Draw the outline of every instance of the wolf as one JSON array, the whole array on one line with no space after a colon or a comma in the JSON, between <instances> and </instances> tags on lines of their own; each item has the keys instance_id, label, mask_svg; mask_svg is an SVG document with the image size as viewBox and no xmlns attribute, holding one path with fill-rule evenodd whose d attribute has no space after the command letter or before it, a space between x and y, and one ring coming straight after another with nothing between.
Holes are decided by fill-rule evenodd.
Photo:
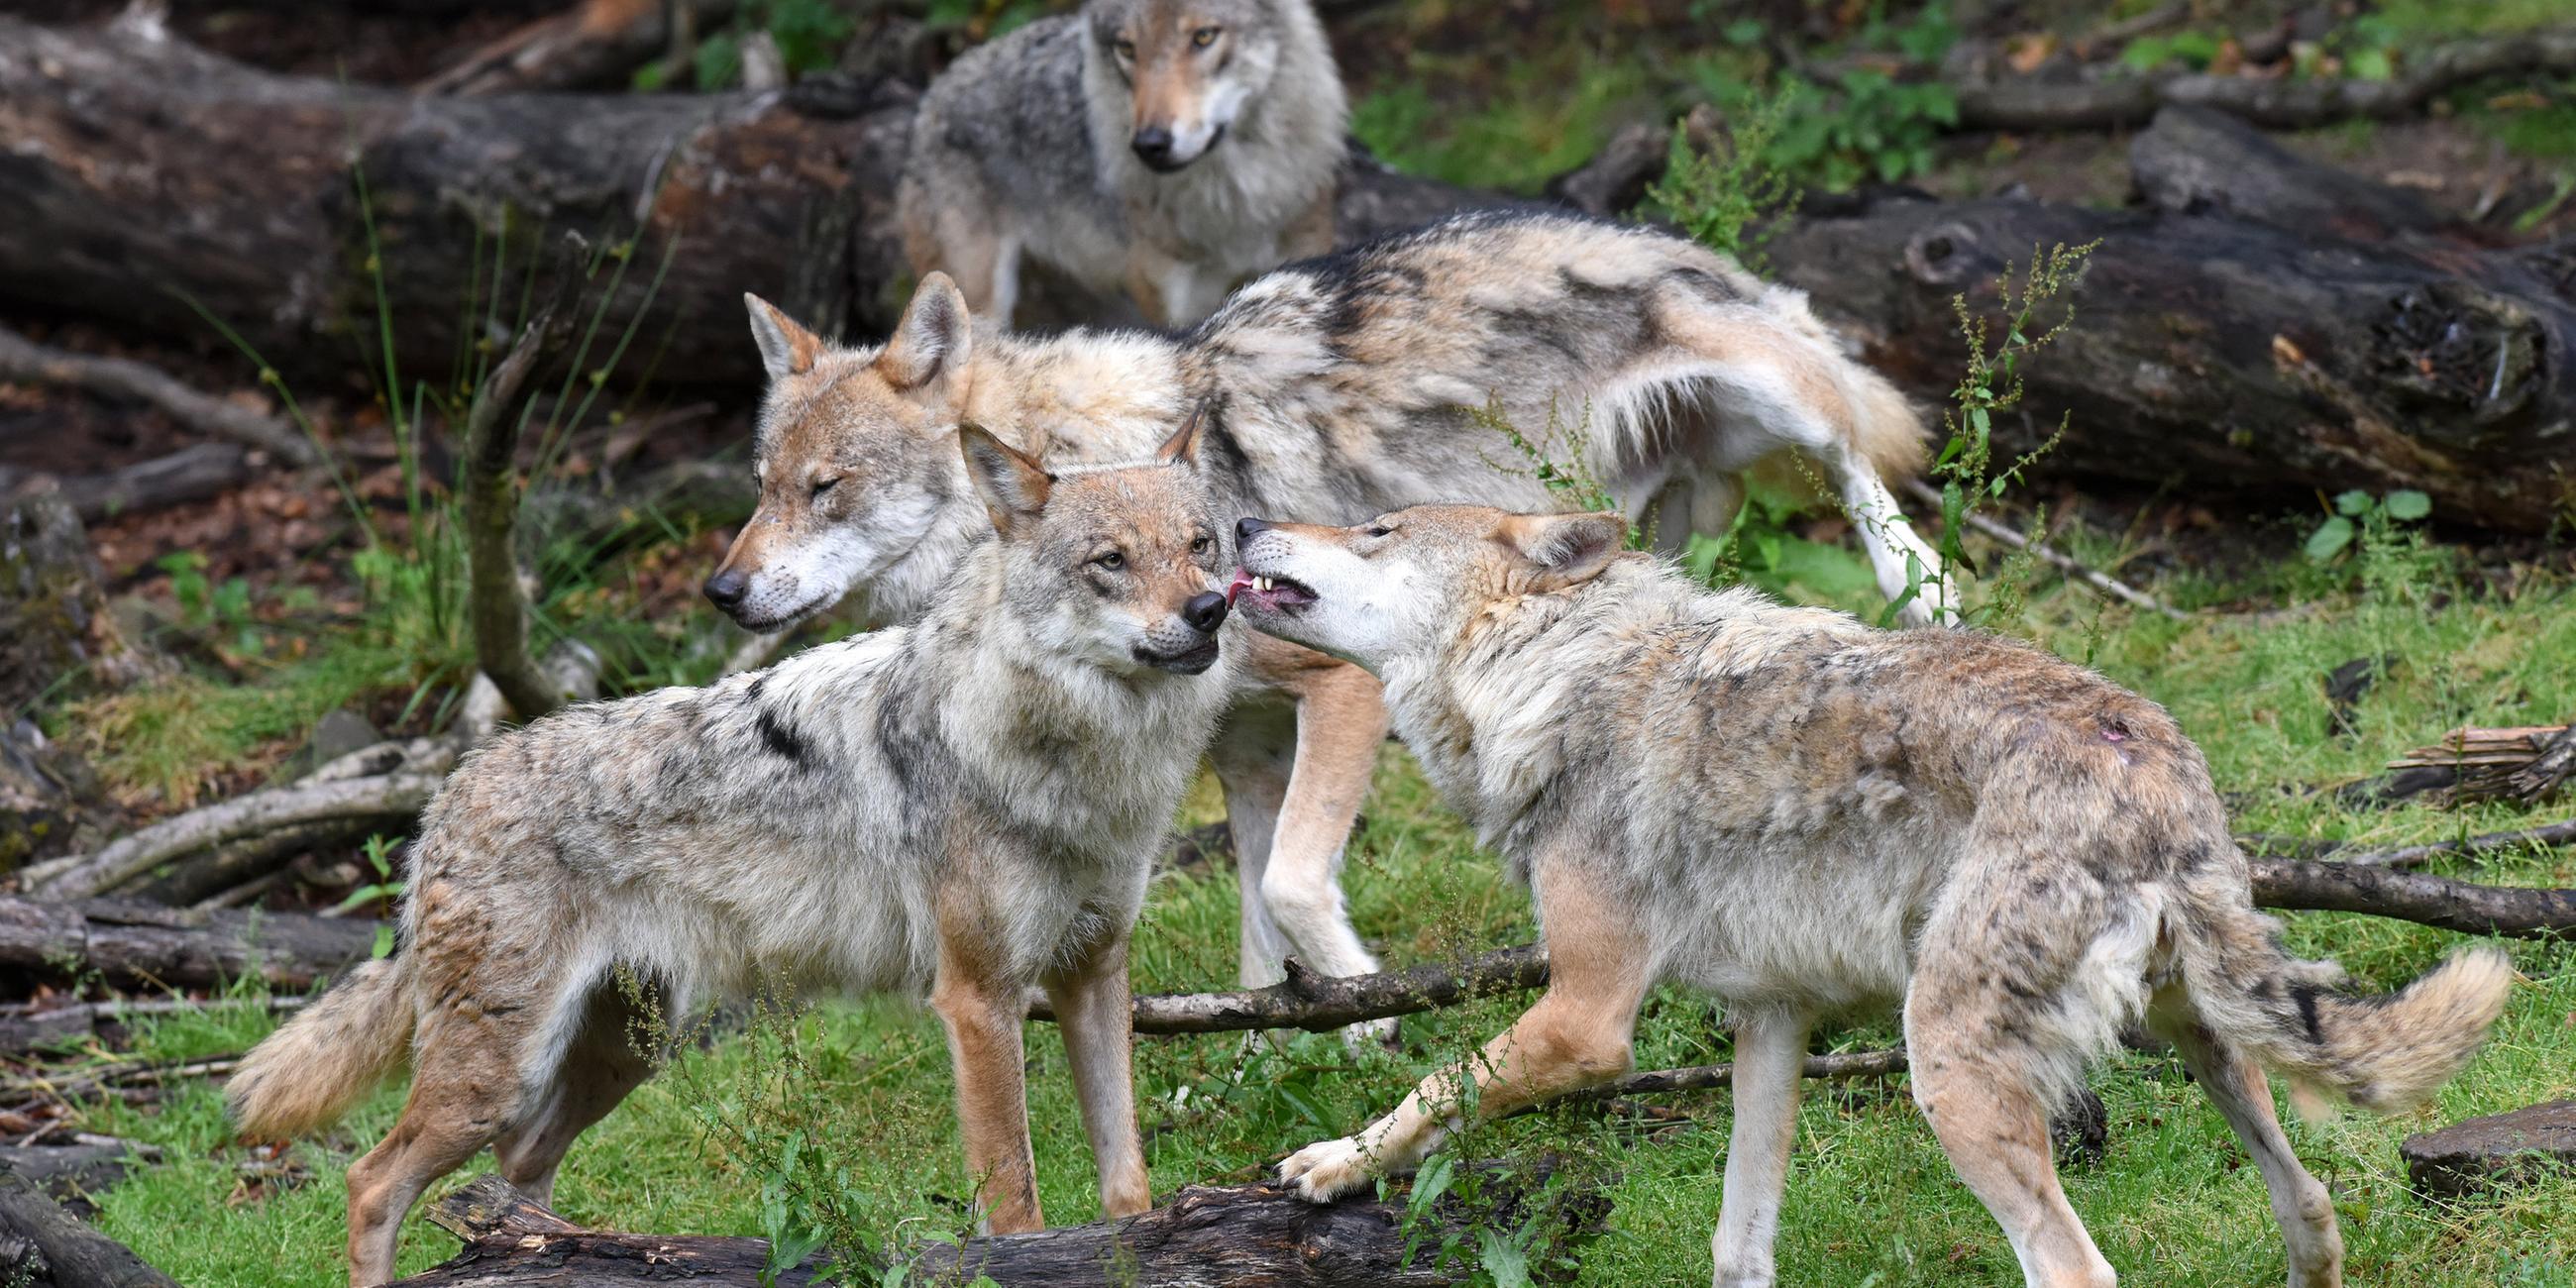
<instances>
[{"instance_id":1,"label":"wolf","mask_svg":"<svg viewBox=\"0 0 2576 1288\"><path fill-rule=\"evenodd\" d=\"M1132 1104L1127 944L1158 846L1231 690L1217 580L1222 537L1190 424L1147 463L1049 471L976 427L961 430L961 461L997 534L971 550L917 625L812 649L760 673L565 710L492 742L459 768L426 812L392 958L365 965L249 1054L228 1091L235 1120L254 1139L283 1139L326 1127L409 1056L414 1078L400 1122L348 1172L351 1283L392 1278L400 1219L429 1183L492 1143L503 1176L543 1202L569 1144L650 1075L652 1059L633 1044L633 980L664 1015L763 990L925 997L948 1031L968 1168L989 1230L1040 1229L1022 1077L1021 1022L1032 987L1045 990L1058 1012L1108 1215L1151 1206Z\"/></svg>"},{"instance_id":2,"label":"wolf","mask_svg":"<svg viewBox=\"0 0 2576 1288\"><path fill-rule=\"evenodd\" d=\"M1919 466L1923 431L1899 393L1842 351L1796 291L1762 284L1713 251L1656 231L1557 214L1468 215L1260 277L1187 337L1082 330L1039 339L974 324L961 292L942 275L927 277L884 344L836 348L755 297L748 310L770 379L753 451L762 499L704 591L745 628L776 631L858 590L877 621L905 621L984 522L950 440L960 422L1049 428L1018 446L1051 460L1118 459L1137 454L1194 408L1207 407L1204 456L1221 511L1344 521L1443 494L1526 510L1561 505L1534 463L1493 426L1492 411L1550 450L1549 468L1592 480L1668 536L1728 529L1746 469L1791 454L1813 462L1855 515L1886 593L1906 591L1909 567L1938 568L1881 481ZM1235 671L1239 692L1210 757L1223 786L1242 872L1241 983L1277 983L1287 952L1326 975L1364 974L1376 966L1351 926L1336 879L1342 850L1387 728L1375 681L1361 669L1257 635ZM1923 621L1949 601L1936 581L1905 610Z\"/></svg>"},{"instance_id":3,"label":"wolf","mask_svg":"<svg viewBox=\"0 0 2576 1288\"><path fill-rule=\"evenodd\" d=\"M1209 314L1237 281L1281 263L1330 250L1334 236L1333 197L1346 149L1347 101L1329 46L1308 0L1090 0L1078 14L1043 19L965 54L932 84L917 113L897 198L899 223L914 272L947 271L977 313L1008 325L1019 297L1022 261L1031 258L1104 295L1125 290L1147 318L1166 326L1188 326Z\"/></svg>"},{"instance_id":4,"label":"wolf","mask_svg":"<svg viewBox=\"0 0 2576 1288\"><path fill-rule=\"evenodd\" d=\"M2514 972L2495 949L2463 952L2393 996L2353 996L2332 963L2286 957L2274 922L2250 906L2249 873L2199 751L2161 707L2033 647L1959 629L1877 632L1840 613L1783 606L1743 587L1712 593L1648 554L1624 552L1624 518L1444 505L1404 509L1343 529L1246 520L1239 524L1235 614L1247 624L1362 665L1382 679L1396 729L1447 801L1534 891L1552 970L1547 994L1464 1067L1437 1073L1359 1134L1299 1149L1279 1167L1284 1182L1318 1202L1420 1161L1458 1114L1492 1117L1627 1070L1638 1004L1662 980L1715 993L1736 1024L1735 1114L1713 1247L1716 1285L1767 1285L1807 1036L1820 1016L1900 1004L1914 1095L1959 1176L2000 1222L2033 1288L2115 1282L2054 1177L2047 1114L2132 1023L2170 1040L2258 1165L2287 1238L2290 1283L2315 1288L2340 1282L2341 1245L2328 1192L2295 1159L2276 1119L2266 1069L2378 1111L2417 1104L2467 1063L2501 1012Z\"/></svg>"}]
</instances>

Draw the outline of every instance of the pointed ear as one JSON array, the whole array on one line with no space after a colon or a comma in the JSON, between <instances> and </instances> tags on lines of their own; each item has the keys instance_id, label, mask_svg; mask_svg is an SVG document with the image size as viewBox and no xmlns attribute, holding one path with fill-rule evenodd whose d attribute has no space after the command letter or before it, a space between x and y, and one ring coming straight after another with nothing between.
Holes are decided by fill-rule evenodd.
<instances>
[{"instance_id":1,"label":"pointed ear","mask_svg":"<svg viewBox=\"0 0 2576 1288\"><path fill-rule=\"evenodd\" d=\"M769 379L773 381L811 370L825 345L822 339L796 322L780 309L755 295L746 292L744 297L753 334L760 350Z\"/></svg>"},{"instance_id":2,"label":"pointed ear","mask_svg":"<svg viewBox=\"0 0 2576 1288\"><path fill-rule=\"evenodd\" d=\"M1552 589L1585 581L1598 574L1625 546L1629 524L1616 513L1577 513L1549 515L1516 515L1507 520L1500 536L1541 571L1536 583L1539 589Z\"/></svg>"},{"instance_id":3,"label":"pointed ear","mask_svg":"<svg viewBox=\"0 0 2576 1288\"><path fill-rule=\"evenodd\" d=\"M972 325L963 295L947 275L934 271L923 278L875 366L890 385L899 392L926 385L962 368L969 357Z\"/></svg>"},{"instance_id":4,"label":"pointed ear","mask_svg":"<svg viewBox=\"0 0 2576 1288\"><path fill-rule=\"evenodd\" d=\"M1007 537L1020 525L1033 522L1045 506L1054 479L1034 459L1009 446L977 424L961 422L958 433L961 448L969 473L997 531Z\"/></svg>"},{"instance_id":5,"label":"pointed ear","mask_svg":"<svg viewBox=\"0 0 2576 1288\"><path fill-rule=\"evenodd\" d=\"M1202 433L1208 418L1212 400L1202 400L1194 409L1184 424L1157 449L1156 458L1160 464L1197 467Z\"/></svg>"}]
</instances>

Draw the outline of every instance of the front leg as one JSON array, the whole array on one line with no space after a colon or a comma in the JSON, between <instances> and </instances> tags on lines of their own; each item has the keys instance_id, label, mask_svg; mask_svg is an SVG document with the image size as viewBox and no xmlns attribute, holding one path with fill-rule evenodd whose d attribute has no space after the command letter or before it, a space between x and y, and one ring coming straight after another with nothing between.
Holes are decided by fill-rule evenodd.
<instances>
[{"instance_id":1,"label":"front leg","mask_svg":"<svg viewBox=\"0 0 2576 1288\"><path fill-rule=\"evenodd\" d=\"M1045 1228L1034 1180L1034 1161L1027 1121L1022 1030L1027 994L1026 982L1010 979L990 954L994 941L979 923L951 927L952 917L942 916L939 968L930 1003L944 1025L951 1052L968 1173L975 1183L979 1232L996 1234L1033 1232Z\"/></svg>"},{"instance_id":2,"label":"front leg","mask_svg":"<svg viewBox=\"0 0 2576 1288\"><path fill-rule=\"evenodd\" d=\"M1412 1170L1468 1112L1489 1121L1557 1095L1614 1078L1630 1067L1635 1014L1652 979L1652 949L1636 931L1643 918L1611 897L1578 867L1560 865L1540 871L1539 902L1550 955L1551 983L1541 1000L1471 1060L1428 1076L1397 1109L1352 1137L1312 1144L1281 1163L1280 1179L1309 1201L1328 1202L1381 1176Z\"/></svg>"},{"instance_id":3,"label":"front leg","mask_svg":"<svg viewBox=\"0 0 2576 1288\"><path fill-rule=\"evenodd\" d=\"M1300 665L1283 687L1297 700L1294 762L1259 890L1268 915L1303 962L1332 977L1367 974L1379 968L1352 925L1340 878L1346 845L1388 727L1381 684L1364 670L1301 649ZM1393 1040L1397 1022L1388 1018L1353 1026L1344 1033L1346 1043Z\"/></svg>"},{"instance_id":4,"label":"front leg","mask_svg":"<svg viewBox=\"0 0 2576 1288\"><path fill-rule=\"evenodd\" d=\"M1128 930L1122 925L1113 937L1072 968L1044 981L1067 1051L1075 1090L1097 1167L1103 1216L1112 1218L1146 1211L1153 1205L1136 1122L1132 1067L1132 1017L1128 968Z\"/></svg>"}]
</instances>

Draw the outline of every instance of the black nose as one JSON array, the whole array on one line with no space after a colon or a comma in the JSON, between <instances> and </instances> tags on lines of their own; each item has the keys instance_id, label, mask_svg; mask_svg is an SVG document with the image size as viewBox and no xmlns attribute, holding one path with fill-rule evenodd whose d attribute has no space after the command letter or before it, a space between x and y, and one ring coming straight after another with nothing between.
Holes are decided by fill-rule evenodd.
<instances>
[{"instance_id":1,"label":"black nose","mask_svg":"<svg viewBox=\"0 0 2576 1288\"><path fill-rule=\"evenodd\" d=\"M721 570L706 581L701 589L707 598L722 609L731 610L739 606L747 594L749 579L737 570Z\"/></svg>"},{"instance_id":2,"label":"black nose","mask_svg":"<svg viewBox=\"0 0 2576 1288\"><path fill-rule=\"evenodd\" d=\"M1219 629L1228 612L1229 602L1225 594L1211 591L1200 594L1187 601L1180 611L1183 620L1201 635L1212 635Z\"/></svg>"},{"instance_id":3,"label":"black nose","mask_svg":"<svg viewBox=\"0 0 2576 1288\"><path fill-rule=\"evenodd\" d=\"M1238 550L1260 532L1270 529L1277 525L1257 518L1246 517L1238 521L1236 532Z\"/></svg>"},{"instance_id":4,"label":"black nose","mask_svg":"<svg viewBox=\"0 0 2576 1288\"><path fill-rule=\"evenodd\" d=\"M1150 126L1135 130L1131 140L1132 149L1139 158L1151 164L1160 164L1169 161L1175 140L1168 129L1158 126Z\"/></svg>"}]
</instances>

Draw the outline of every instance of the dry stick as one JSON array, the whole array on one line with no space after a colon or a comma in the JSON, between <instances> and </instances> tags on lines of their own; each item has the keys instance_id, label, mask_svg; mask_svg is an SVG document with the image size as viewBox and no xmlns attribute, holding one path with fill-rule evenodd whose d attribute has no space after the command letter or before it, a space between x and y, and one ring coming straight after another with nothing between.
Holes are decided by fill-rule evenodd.
<instances>
[{"instance_id":1,"label":"dry stick","mask_svg":"<svg viewBox=\"0 0 2576 1288\"><path fill-rule=\"evenodd\" d=\"M566 692L539 667L527 648L528 597L519 579L513 535L521 494L516 475L515 457L522 426L521 393L539 365L560 346L569 329L569 306L583 277L577 257L582 243L568 237L565 263L558 268L556 294L537 310L470 404L464 435L464 507L468 532L471 616L478 666L495 682L522 722L536 720L564 703Z\"/></svg>"},{"instance_id":2,"label":"dry stick","mask_svg":"<svg viewBox=\"0 0 2576 1288\"><path fill-rule=\"evenodd\" d=\"M2456 854L2474 856L2502 848L2530 845L2549 847L2576 844L2576 820L2565 820L2536 827L2481 835L2460 840L2416 845L2343 857L2338 861L2345 865L2403 870L2418 866L2432 859Z\"/></svg>"},{"instance_id":3,"label":"dry stick","mask_svg":"<svg viewBox=\"0 0 2576 1288\"><path fill-rule=\"evenodd\" d=\"M1267 988L1201 993L1139 995L1133 999L1134 1031L1140 1034L1208 1033L1274 1028L1296 1028L1325 1033L1367 1020L1405 1015L1483 997L1541 987L1548 977L1544 950L1535 944L1492 951L1454 963L1428 963L1400 970L1342 977L1316 976L1293 957L1286 962L1287 980ZM1043 999L1033 1002L1029 1018L1051 1021L1056 1017Z\"/></svg>"},{"instance_id":4,"label":"dry stick","mask_svg":"<svg viewBox=\"0 0 2576 1288\"><path fill-rule=\"evenodd\" d=\"M2354 118L2386 119L2415 113L2438 95L2473 81L2506 76L2538 77L2576 73L2576 27L2469 39L2408 52L2402 74L2384 81L2343 78L2279 79L2203 74L2119 78L2087 82L2050 82L2025 78L1956 84L1958 127L1971 130L2101 129L2146 124L2161 106L2192 106L2218 109L2268 128L2307 128Z\"/></svg>"},{"instance_id":5,"label":"dry stick","mask_svg":"<svg viewBox=\"0 0 2576 1288\"><path fill-rule=\"evenodd\" d=\"M202 442L162 456L103 473L52 476L65 501L84 522L191 502L220 494L250 480L256 473L248 451L237 443ZM16 493L24 481L43 474L0 466L0 494Z\"/></svg>"},{"instance_id":6,"label":"dry stick","mask_svg":"<svg viewBox=\"0 0 2576 1288\"><path fill-rule=\"evenodd\" d=\"M92 896L147 873L166 861L200 850L288 826L330 819L407 817L421 809L442 781L434 774L397 773L374 777L293 786L256 792L140 829L87 856L30 873L23 887L47 899L72 899Z\"/></svg>"},{"instance_id":7,"label":"dry stick","mask_svg":"<svg viewBox=\"0 0 2576 1288\"><path fill-rule=\"evenodd\" d=\"M2097 571L2044 543L2035 544L2010 528L1983 515L1972 512L1965 516L1968 527L2017 549L2026 551L2103 592L2139 608L2157 612L2177 620L2189 620L2190 614L2169 606L2142 591ZM1944 501L1941 492L1921 480L1908 480L1907 489L1917 497L1937 507Z\"/></svg>"},{"instance_id":8,"label":"dry stick","mask_svg":"<svg viewBox=\"0 0 2576 1288\"><path fill-rule=\"evenodd\" d=\"M204 394L145 364L127 359L81 354L37 344L5 326L0 326L0 380L66 385L150 404L192 427L271 452L296 465L315 464L320 457L312 444L286 421Z\"/></svg>"},{"instance_id":9,"label":"dry stick","mask_svg":"<svg viewBox=\"0 0 2576 1288\"><path fill-rule=\"evenodd\" d=\"M2355 912L2410 921L2467 934L2540 939L2576 938L2576 890L2489 886L2378 866L2363 866L2350 863L2254 860L2252 874L2255 903L2266 908Z\"/></svg>"}]
</instances>

